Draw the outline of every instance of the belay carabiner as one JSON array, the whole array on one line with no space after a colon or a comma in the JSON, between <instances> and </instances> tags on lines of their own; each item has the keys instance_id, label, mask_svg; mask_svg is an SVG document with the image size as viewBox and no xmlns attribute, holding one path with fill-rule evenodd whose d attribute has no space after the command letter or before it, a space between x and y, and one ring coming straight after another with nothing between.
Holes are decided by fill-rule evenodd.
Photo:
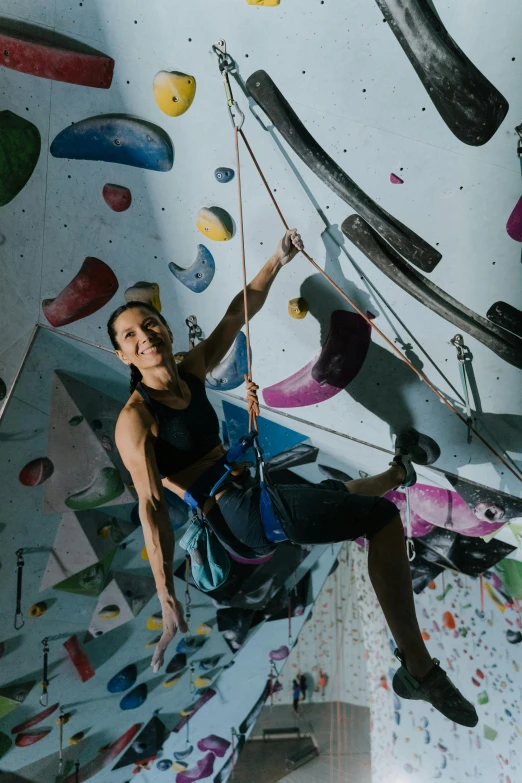
<instances>
[{"instance_id":1,"label":"belay carabiner","mask_svg":"<svg viewBox=\"0 0 522 783\"><path fill-rule=\"evenodd\" d=\"M217 56L219 69L222 77L226 95L229 113L233 127L240 131L245 120L245 116L233 96L229 78L229 74L235 70L235 63L226 50L226 41L220 38L214 46L213 44L213 50Z\"/></svg>"}]
</instances>

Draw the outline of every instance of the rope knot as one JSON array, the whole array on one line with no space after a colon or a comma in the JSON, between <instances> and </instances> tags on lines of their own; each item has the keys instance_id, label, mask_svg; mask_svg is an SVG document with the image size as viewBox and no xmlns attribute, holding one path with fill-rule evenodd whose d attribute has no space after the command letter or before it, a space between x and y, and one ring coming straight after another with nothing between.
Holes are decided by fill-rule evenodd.
<instances>
[{"instance_id":1,"label":"rope knot","mask_svg":"<svg viewBox=\"0 0 522 783\"><path fill-rule=\"evenodd\" d=\"M259 416L260 412L259 402L257 396L257 391L260 387L247 375L245 375L246 393L246 399L248 404L249 420L249 426L250 432L253 428L256 432L258 431L257 418Z\"/></svg>"}]
</instances>

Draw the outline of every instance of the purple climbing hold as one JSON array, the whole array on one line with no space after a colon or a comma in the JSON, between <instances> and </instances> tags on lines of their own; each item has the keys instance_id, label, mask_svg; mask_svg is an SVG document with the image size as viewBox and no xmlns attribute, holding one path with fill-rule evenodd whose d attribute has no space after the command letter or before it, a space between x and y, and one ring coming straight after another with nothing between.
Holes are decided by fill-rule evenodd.
<instances>
[{"instance_id":1,"label":"purple climbing hold","mask_svg":"<svg viewBox=\"0 0 522 783\"><path fill-rule=\"evenodd\" d=\"M270 659L274 661L281 661L286 659L291 654L289 649L286 645L282 645L279 649L271 651L269 655Z\"/></svg>"},{"instance_id":2,"label":"purple climbing hold","mask_svg":"<svg viewBox=\"0 0 522 783\"><path fill-rule=\"evenodd\" d=\"M208 751L213 753L221 758L223 758L231 744L230 741L213 734L201 740L197 743L198 749L203 752Z\"/></svg>"},{"instance_id":3,"label":"purple climbing hold","mask_svg":"<svg viewBox=\"0 0 522 783\"><path fill-rule=\"evenodd\" d=\"M404 180L397 175L393 173L390 173L390 182L393 184L404 184Z\"/></svg>"},{"instance_id":4,"label":"purple climbing hold","mask_svg":"<svg viewBox=\"0 0 522 783\"><path fill-rule=\"evenodd\" d=\"M509 236L515 241L522 242L522 196L515 206L506 224L506 230Z\"/></svg>"},{"instance_id":5,"label":"purple climbing hold","mask_svg":"<svg viewBox=\"0 0 522 783\"><path fill-rule=\"evenodd\" d=\"M191 769L188 769L183 772L178 773L176 777L176 783L193 783L194 781L198 781L208 777L213 773L214 768L215 756L213 753L209 753L204 758L197 762L196 766Z\"/></svg>"}]
</instances>

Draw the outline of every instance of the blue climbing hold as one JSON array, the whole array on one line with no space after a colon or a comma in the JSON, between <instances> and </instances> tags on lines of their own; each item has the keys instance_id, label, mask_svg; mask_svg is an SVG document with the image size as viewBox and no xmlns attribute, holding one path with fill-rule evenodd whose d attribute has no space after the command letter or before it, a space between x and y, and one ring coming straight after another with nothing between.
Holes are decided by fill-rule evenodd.
<instances>
[{"instance_id":1,"label":"blue climbing hold","mask_svg":"<svg viewBox=\"0 0 522 783\"><path fill-rule=\"evenodd\" d=\"M185 653L177 653L171 660L167 666L166 671L169 674L175 674L181 671L186 668L187 664L187 658Z\"/></svg>"},{"instance_id":2,"label":"blue climbing hold","mask_svg":"<svg viewBox=\"0 0 522 783\"><path fill-rule=\"evenodd\" d=\"M168 771L172 766L172 761L171 761L167 759L162 759L157 762L156 766L158 770L163 771Z\"/></svg>"},{"instance_id":3,"label":"blue climbing hold","mask_svg":"<svg viewBox=\"0 0 522 783\"><path fill-rule=\"evenodd\" d=\"M181 639L176 648L178 654L192 654L203 646L208 639L204 636L188 636Z\"/></svg>"},{"instance_id":4,"label":"blue climbing hold","mask_svg":"<svg viewBox=\"0 0 522 783\"><path fill-rule=\"evenodd\" d=\"M220 167L215 170L215 177L217 181L223 184L230 182L234 177L235 173L233 169L228 168L224 167Z\"/></svg>"},{"instance_id":5,"label":"blue climbing hold","mask_svg":"<svg viewBox=\"0 0 522 783\"><path fill-rule=\"evenodd\" d=\"M145 121L122 115L110 114L87 118L75 123L61 131L51 144L50 152L54 157L72 159L111 162L157 171L169 171L173 165L174 153L171 139L160 127Z\"/></svg>"},{"instance_id":6,"label":"blue climbing hold","mask_svg":"<svg viewBox=\"0 0 522 783\"><path fill-rule=\"evenodd\" d=\"M142 683L136 687L122 698L120 702L120 708L123 710L129 710L138 708L144 703L147 698L148 692L148 688L146 683Z\"/></svg>"},{"instance_id":7,"label":"blue climbing hold","mask_svg":"<svg viewBox=\"0 0 522 783\"><path fill-rule=\"evenodd\" d=\"M215 264L213 256L207 248L203 245L199 244L196 258L193 264L189 268L184 268L170 262L168 266L173 275L185 286L196 293L200 293L206 290L212 281L215 273Z\"/></svg>"},{"instance_id":8,"label":"blue climbing hold","mask_svg":"<svg viewBox=\"0 0 522 783\"><path fill-rule=\"evenodd\" d=\"M132 686L135 682L137 678L137 668L135 664L130 664L115 675L110 679L107 685L107 690L111 693L123 692Z\"/></svg>"},{"instance_id":9,"label":"blue climbing hold","mask_svg":"<svg viewBox=\"0 0 522 783\"><path fill-rule=\"evenodd\" d=\"M239 332L228 356L210 372L206 375L206 387L211 389L224 391L237 388L244 383L244 377L248 372L247 347L246 338L244 332Z\"/></svg>"},{"instance_id":10,"label":"blue climbing hold","mask_svg":"<svg viewBox=\"0 0 522 783\"><path fill-rule=\"evenodd\" d=\"M307 436L262 417L258 417L259 435L259 441L265 460L307 440ZM231 444L236 443L249 430L249 418L248 411L223 399L222 403ZM242 458L243 461L255 461L253 451L249 450Z\"/></svg>"}]
</instances>

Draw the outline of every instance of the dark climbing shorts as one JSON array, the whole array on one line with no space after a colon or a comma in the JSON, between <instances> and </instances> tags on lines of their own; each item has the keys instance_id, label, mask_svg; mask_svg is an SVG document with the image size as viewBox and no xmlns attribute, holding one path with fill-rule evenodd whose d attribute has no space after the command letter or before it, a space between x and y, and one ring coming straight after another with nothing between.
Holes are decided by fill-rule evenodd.
<instances>
[{"instance_id":1,"label":"dark climbing shorts","mask_svg":"<svg viewBox=\"0 0 522 783\"><path fill-rule=\"evenodd\" d=\"M400 513L394 503L382 497L351 494L342 481L328 479L318 484L276 484L271 495L274 509L289 540L298 544L322 544L333 543L365 537L370 539ZM231 487L219 498L218 505L229 528L240 541L254 550L261 550L269 543L264 534L259 508L260 490L258 486L249 482L245 487Z\"/></svg>"}]
</instances>

